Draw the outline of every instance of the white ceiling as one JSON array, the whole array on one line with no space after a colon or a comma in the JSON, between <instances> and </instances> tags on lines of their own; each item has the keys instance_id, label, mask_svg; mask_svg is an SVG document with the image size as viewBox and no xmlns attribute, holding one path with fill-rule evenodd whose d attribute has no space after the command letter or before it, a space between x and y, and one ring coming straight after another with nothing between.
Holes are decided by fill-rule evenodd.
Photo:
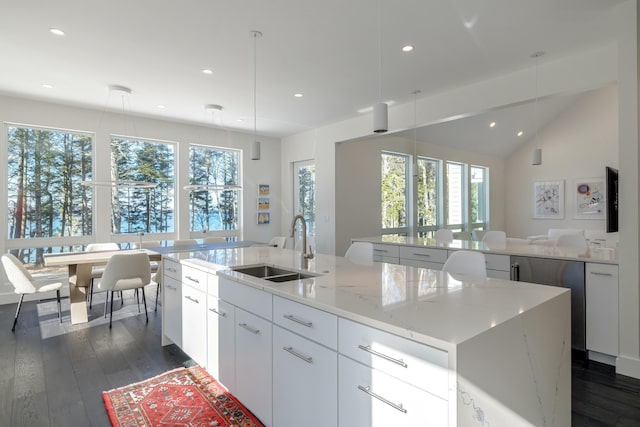
<instances>
[{"instance_id":1,"label":"white ceiling","mask_svg":"<svg viewBox=\"0 0 640 427\"><path fill-rule=\"evenodd\" d=\"M575 51L613 42L615 35L611 17L613 8L625 0L381 0L381 23L378 27L378 2L367 0L109 0L99 1L77 0L0 0L3 19L0 31L0 93L99 109L111 109L128 113L253 131L253 42L249 31L258 29L265 35L257 41L257 132L262 135L281 137L359 115L358 111L378 102L378 33L380 29L382 100L401 103L412 102L414 90L419 89L423 96L533 65L530 55L539 50L547 53L540 61L563 57ZM134 91L126 100L106 88L114 84L128 86ZM212 103L224 106L222 113L206 112L203 105ZM48 33L53 26L67 33L62 37ZM416 46L412 53L403 53L401 49L406 43ZM212 76L200 73L205 67L213 70ZM295 99L297 91L305 96ZM54 86L45 90L42 84Z\"/></svg>"}]
</instances>

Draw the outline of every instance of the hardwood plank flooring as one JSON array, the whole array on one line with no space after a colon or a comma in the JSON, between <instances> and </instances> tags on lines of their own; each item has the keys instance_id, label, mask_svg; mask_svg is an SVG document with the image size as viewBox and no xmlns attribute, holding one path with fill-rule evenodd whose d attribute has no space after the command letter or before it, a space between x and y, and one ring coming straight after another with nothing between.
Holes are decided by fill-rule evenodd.
<instances>
[{"instance_id":1,"label":"hardwood plank flooring","mask_svg":"<svg viewBox=\"0 0 640 427\"><path fill-rule=\"evenodd\" d=\"M96 296L89 323L84 325L69 325L68 300L63 300L63 325L55 315L55 301L24 303L15 333L10 331L16 305L0 305L0 426L106 426L110 425L102 400L102 392L151 377L174 368L193 365L193 361L174 345L164 347L160 345L161 322L159 312L153 312L153 303L149 307L149 324L145 322L144 313L138 314L135 301L130 291L123 305L116 299L113 327L111 331L102 315L104 297ZM600 363L586 360L579 353L573 356L572 373L572 426L640 426L640 380L615 374L614 368ZM148 290L148 295L155 293L155 287Z\"/></svg>"}]
</instances>

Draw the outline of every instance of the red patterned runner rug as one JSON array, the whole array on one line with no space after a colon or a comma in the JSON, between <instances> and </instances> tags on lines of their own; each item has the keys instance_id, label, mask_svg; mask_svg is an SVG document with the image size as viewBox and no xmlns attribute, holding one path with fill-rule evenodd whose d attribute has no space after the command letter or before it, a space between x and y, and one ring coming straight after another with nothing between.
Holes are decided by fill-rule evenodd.
<instances>
[{"instance_id":1,"label":"red patterned runner rug","mask_svg":"<svg viewBox=\"0 0 640 427\"><path fill-rule=\"evenodd\" d=\"M112 425L120 427L182 426L187 427L202 427L206 426L227 427L263 427L256 417L200 366L189 368L179 368L138 383L103 392L103 400Z\"/></svg>"}]
</instances>

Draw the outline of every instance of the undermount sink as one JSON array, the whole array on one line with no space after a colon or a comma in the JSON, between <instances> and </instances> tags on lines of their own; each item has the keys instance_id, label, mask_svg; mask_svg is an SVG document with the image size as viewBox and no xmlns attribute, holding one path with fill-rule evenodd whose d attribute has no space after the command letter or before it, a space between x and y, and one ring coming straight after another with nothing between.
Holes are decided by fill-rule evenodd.
<instances>
[{"instance_id":1,"label":"undermount sink","mask_svg":"<svg viewBox=\"0 0 640 427\"><path fill-rule=\"evenodd\" d=\"M316 277L316 275L301 272L267 265L255 265L257 266L237 267L233 267L231 270L244 274L274 282L283 282Z\"/></svg>"}]
</instances>

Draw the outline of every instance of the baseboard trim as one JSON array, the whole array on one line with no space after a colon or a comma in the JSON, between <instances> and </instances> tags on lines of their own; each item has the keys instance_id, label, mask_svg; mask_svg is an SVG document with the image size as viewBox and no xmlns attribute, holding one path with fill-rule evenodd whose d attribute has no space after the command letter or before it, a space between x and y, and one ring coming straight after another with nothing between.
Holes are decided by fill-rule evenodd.
<instances>
[{"instance_id":1,"label":"baseboard trim","mask_svg":"<svg viewBox=\"0 0 640 427\"><path fill-rule=\"evenodd\" d=\"M619 374L635 378L640 380L640 359L636 358L632 358L627 356L619 356L616 361L616 373Z\"/></svg>"},{"instance_id":2,"label":"baseboard trim","mask_svg":"<svg viewBox=\"0 0 640 427\"><path fill-rule=\"evenodd\" d=\"M610 365L615 367L617 358L614 356L610 355L589 350L588 352L588 356L589 360L591 360Z\"/></svg>"}]
</instances>

